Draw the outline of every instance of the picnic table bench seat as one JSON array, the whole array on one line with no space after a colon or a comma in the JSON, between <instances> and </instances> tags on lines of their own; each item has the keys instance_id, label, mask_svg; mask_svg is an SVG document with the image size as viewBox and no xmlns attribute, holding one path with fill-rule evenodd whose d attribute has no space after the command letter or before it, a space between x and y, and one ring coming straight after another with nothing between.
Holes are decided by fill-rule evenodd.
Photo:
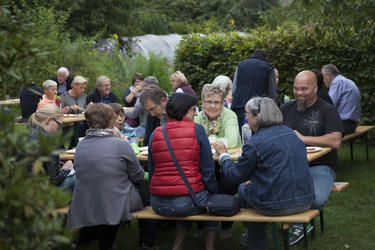
<instances>
[{"instance_id":1,"label":"picnic table bench seat","mask_svg":"<svg viewBox=\"0 0 375 250\"><path fill-rule=\"evenodd\" d=\"M367 161L369 159L368 146L368 132L374 128L375 128L375 126L357 126L356 130L354 133L345 135L342 140L343 142L349 140L350 142L350 148L351 158L353 161L353 143L354 139L363 135L365 140Z\"/></svg>"}]
</instances>

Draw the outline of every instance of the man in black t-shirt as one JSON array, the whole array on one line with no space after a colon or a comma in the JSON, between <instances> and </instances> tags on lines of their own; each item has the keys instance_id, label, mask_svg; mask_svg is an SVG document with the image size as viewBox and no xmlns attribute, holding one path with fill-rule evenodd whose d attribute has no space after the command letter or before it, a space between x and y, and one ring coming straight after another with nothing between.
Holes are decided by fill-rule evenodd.
<instances>
[{"instance_id":1,"label":"man in black t-shirt","mask_svg":"<svg viewBox=\"0 0 375 250\"><path fill-rule=\"evenodd\" d=\"M342 138L343 129L340 117L335 108L327 102L317 97L317 80L315 74L311 71L303 71L296 75L293 92L296 100L283 104L280 108L283 115L284 125L294 129L298 137L308 146L331 147L332 151L326 155L316 160L310 162L310 173L313 179L315 192L315 199L312 208L321 209L327 200L336 176L337 164L337 150L340 146Z\"/></svg>"}]
</instances>

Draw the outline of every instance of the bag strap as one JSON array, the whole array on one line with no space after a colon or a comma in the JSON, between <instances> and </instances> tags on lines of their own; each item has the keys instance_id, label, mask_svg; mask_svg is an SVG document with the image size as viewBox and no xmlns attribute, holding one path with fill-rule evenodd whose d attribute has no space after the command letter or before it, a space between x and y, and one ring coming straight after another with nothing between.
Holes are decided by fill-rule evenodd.
<instances>
[{"instance_id":1,"label":"bag strap","mask_svg":"<svg viewBox=\"0 0 375 250\"><path fill-rule=\"evenodd\" d=\"M175 155L170 143L166 130L165 125L163 125L162 128L163 136L169 152L175 164L177 169L187 188L189 192L191 197L195 203L199 206L201 206L201 205L198 201L192 188L189 182L180 165Z\"/></svg>"}]
</instances>

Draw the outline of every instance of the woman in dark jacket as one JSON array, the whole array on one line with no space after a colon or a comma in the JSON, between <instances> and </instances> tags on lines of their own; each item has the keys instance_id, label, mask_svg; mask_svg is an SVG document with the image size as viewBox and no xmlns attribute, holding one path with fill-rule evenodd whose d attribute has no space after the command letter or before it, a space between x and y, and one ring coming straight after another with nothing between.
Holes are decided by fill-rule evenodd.
<instances>
[{"instance_id":1,"label":"woman in dark jacket","mask_svg":"<svg viewBox=\"0 0 375 250\"><path fill-rule=\"evenodd\" d=\"M309 173L307 155L305 144L298 138L294 131L287 127L282 125L282 115L277 106L272 99L265 97L264 98L256 97L249 100L245 107L247 120L254 134L248 142L242 147L242 155L236 163L231 160L224 143L218 142L214 143L215 150L220 156L219 161L222 171L229 180L237 184L240 184L238 190L239 198L243 200L247 207L253 208L259 212L266 215L273 216L285 215L302 212L310 209L314 196L314 192L312 179ZM248 223L248 249L267 249L266 236L267 223Z\"/></svg>"},{"instance_id":2,"label":"woman in dark jacket","mask_svg":"<svg viewBox=\"0 0 375 250\"><path fill-rule=\"evenodd\" d=\"M215 177L215 168L209 141L204 129L201 125L194 123L194 117L196 113L195 105L197 104L197 98L189 94L176 93L170 98L166 107L166 111L168 116L168 121L165 126L170 143L179 163L187 178L198 200L204 203L207 199L208 193L217 193L218 189ZM185 216L203 213L206 211L194 203L170 155L163 136L162 127L158 127L150 137L149 150L149 165L150 191L151 195L150 202L153 209L159 214L169 216ZM178 221L175 241L173 247L174 250L183 249L183 245L184 239L187 234L187 229L191 226L191 222L184 221ZM217 222L202 222L202 226L206 229L206 249L214 249L215 230L219 227Z\"/></svg>"},{"instance_id":3,"label":"woman in dark jacket","mask_svg":"<svg viewBox=\"0 0 375 250\"><path fill-rule=\"evenodd\" d=\"M31 115L28 122L28 125L32 130L30 137L33 140L37 140L39 134L47 135L53 133L57 132L60 126L63 122L63 113L56 105L52 104L47 104ZM73 164L72 161L67 161L61 168L60 165L59 156L51 156L52 160L44 163L44 168L50 177L51 182L56 185L72 190L74 187L75 177L73 176L69 177L69 174L73 168Z\"/></svg>"}]
</instances>

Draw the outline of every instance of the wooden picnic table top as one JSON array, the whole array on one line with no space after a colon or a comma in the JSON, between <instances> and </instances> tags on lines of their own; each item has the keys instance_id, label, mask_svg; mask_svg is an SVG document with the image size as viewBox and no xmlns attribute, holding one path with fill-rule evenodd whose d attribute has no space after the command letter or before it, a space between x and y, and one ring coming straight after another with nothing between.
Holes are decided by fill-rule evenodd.
<instances>
[{"instance_id":1,"label":"wooden picnic table top","mask_svg":"<svg viewBox=\"0 0 375 250\"><path fill-rule=\"evenodd\" d=\"M309 162L317 159L325 155L331 151L331 148L322 148L320 151L307 153L307 157ZM228 149L228 151L230 155L232 160L237 161L242 152L242 148L231 148L233 149ZM60 155L60 159L63 160L74 160L74 153L64 153ZM138 160L141 161L147 161L148 159L147 154L140 152L137 156ZM213 157L215 161L218 161L218 156L215 154Z\"/></svg>"},{"instance_id":2,"label":"wooden picnic table top","mask_svg":"<svg viewBox=\"0 0 375 250\"><path fill-rule=\"evenodd\" d=\"M0 100L0 105L9 105L16 104L20 104L20 99L10 99L8 100Z\"/></svg>"},{"instance_id":3,"label":"wooden picnic table top","mask_svg":"<svg viewBox=\"0 0 375 250\"><path fill-rule=\"evenodd\" d=\"M346 141L354 138L366 133L370 131L370 130L375 128L375 126L357 126L356 131L354 133L345 135L342 140L342 141Z\"/></svg>"},{"instance_id":4,"label":"wooden picnic table top","mask_svg":"<svg viewBox=\"0 0 375 250\"><path fill-rule=\"evenodd\" d=\"M65 116L64 114L63 120L63 124L66 125L73 124L75 122L85 121L86 120L84 116L84 114L66 114Z\"/></svg>"}]
</instances>

